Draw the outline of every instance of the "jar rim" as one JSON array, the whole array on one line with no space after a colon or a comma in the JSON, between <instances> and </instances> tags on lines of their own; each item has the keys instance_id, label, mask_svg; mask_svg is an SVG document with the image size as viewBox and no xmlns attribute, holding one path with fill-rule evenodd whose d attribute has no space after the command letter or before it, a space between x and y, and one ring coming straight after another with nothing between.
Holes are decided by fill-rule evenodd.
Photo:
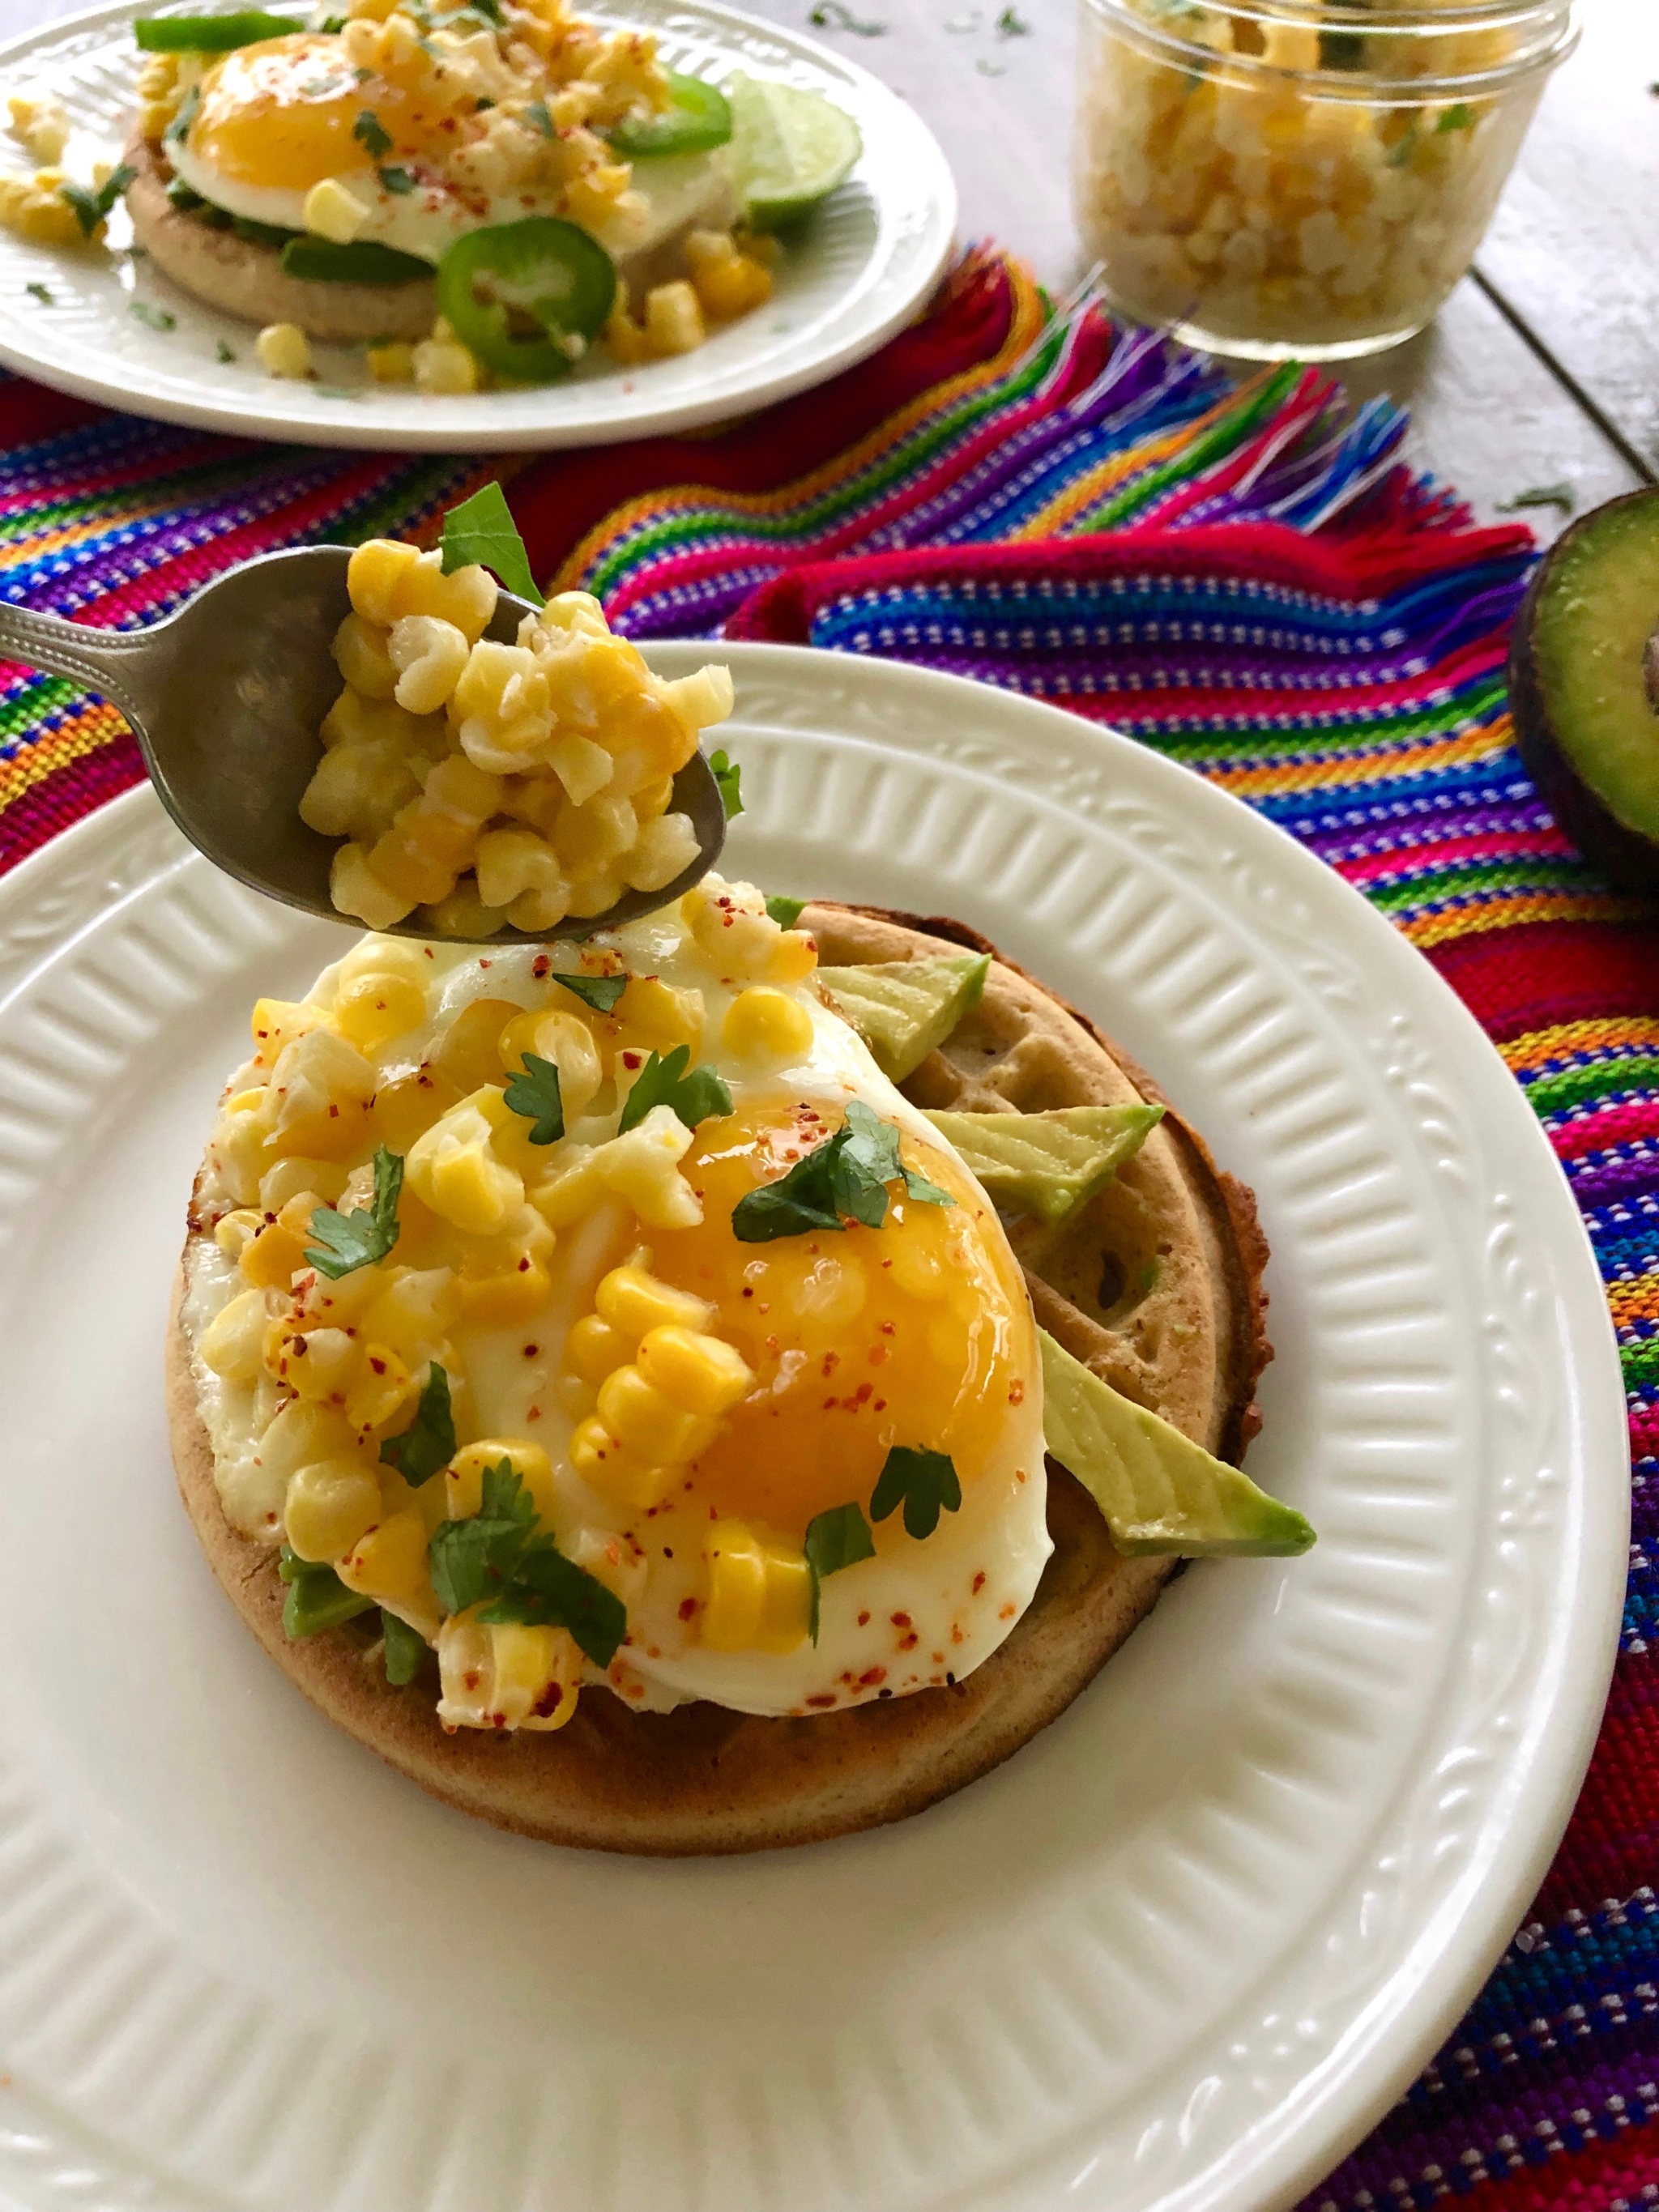
<instances>
[{"instance_id":1,"label":"jar rim","mask_svg":"<svg viewBox=\"0 0 1659 2212\"><path fill-rule=\"evenodd\" d=\"M1369 104L1423 105L1451 96L1495 93L1517 81L1556 66L1576 46L1581 28L1577 0L1460 0L1453 6L1426 5L1423 0L1384 0L1369 6L1364 0L1159 0L1170 8L1170 21L1160 23L1131 0L1082 0L1087 9L1126 25L1187 69L1218 67L1317 88L1322 98L1362 99ZM1246 52L1221 52L1173 28L1182 13L1205 13L1273 27L1292 27L1385 39L1430 40L1472 31L1512 27L1529 34L1522 49L1502 64L1484 70L1401 79L1363 68L1297 67Z\"/></svg>"}]
</instances>

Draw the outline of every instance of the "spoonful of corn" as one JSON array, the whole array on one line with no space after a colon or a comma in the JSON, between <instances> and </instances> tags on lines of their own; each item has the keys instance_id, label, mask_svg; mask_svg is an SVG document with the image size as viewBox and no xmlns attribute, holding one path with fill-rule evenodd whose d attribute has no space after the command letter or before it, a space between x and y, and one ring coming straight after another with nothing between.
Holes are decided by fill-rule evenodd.
<instances>
[{"instance_id":1,"label":"spoonful of corn","mask_svg":"<svg viewBox=\"0 0 1659 2212\"><path fill-rule=\"evenodd\" d=\"M504 942L582 937L677 899L716 863L725 840L726 806L721 782L697 748L699 734L732 710L731 678L717 665L670 682L653 675L633 644L611 631L597 599L573 592L543 603L498 485L493 483L446 517L441 548L426 554L395 540L272 553L229 570L165 621L134 633L105 632L22 609L0 606L0 653L101 691L131 722L156 791L184 835L220 867L260 891L311 913L398 935ZM500 589L492 567L523 595Z\"/></svg>"}]
</instances>

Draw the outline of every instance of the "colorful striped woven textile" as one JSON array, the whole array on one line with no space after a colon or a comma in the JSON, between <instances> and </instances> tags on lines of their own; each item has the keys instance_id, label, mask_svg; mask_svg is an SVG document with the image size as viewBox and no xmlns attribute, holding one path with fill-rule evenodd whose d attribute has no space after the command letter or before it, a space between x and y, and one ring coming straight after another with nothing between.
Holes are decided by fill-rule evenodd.
<instances>
[{"instance_id":1,"label":"colorful striped woven textile","mask_svg":"<svg viewBox=\"0 0 1659 2212\"><path fill-rule=\"evenodd\" d=\"M1507 1059L1556 1146L1600 1256L1626 1366L1636 1475L1635 1537L1623 1647L1604 1729L1578 1809L1530 1921L1447 2046L1382 2125L1307 2202L1324 2212L1425 2206L1453 2194L1500 2212L1605 2211L1658 2202L1659 1911L1659 1692L1648 1641L1659 1591L1649 1559L1659 1472L1659 921L1601 884L1553 825L1513 752L1503 682L1506 635L1532 556L1524 530L1474 530L1455 497L1396 461L1403 418L1384 403L1348 416L1328 379L1296 368L1266 373L1235 392L1212 366L1150 334L1115 327L1086 299L1053 314L1018 267L988 252L969 256L929 317L860 368L722 435L549 457L517 468L509 492L538 574L599 591L619 626L639 637L731 632L918 660L1051 699L1127 730L1266 811L1356 884L1447 975ZM275 450L126 420L15 381L0 384L0 590L9 598L116 627L154 619L226 565L269 547L400 531L430 538L441 507L498 470L464 463ZM138 776L133 745L110 708L29 670L0 667L0 869Z\"/></svg>"}]
</instances>

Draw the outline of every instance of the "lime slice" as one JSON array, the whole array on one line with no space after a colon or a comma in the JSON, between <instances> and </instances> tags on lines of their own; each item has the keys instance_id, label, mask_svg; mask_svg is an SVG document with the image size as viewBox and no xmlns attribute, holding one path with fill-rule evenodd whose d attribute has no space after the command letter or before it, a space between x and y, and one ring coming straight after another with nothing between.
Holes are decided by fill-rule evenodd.
<instances>
[{"instance_id":1,"label":"lime slice","mask_svg":"<svg viewBox=\"0 0 1659 2212\"><path fill-rule=\"evenodd\" d=\"M738 74L726 88L733 128L730 155L734 182L751 228L775 232L796 221L845 181L862 152L859 131L851 118L827 100L803 89Z\"/></svg>"}]
</instances>

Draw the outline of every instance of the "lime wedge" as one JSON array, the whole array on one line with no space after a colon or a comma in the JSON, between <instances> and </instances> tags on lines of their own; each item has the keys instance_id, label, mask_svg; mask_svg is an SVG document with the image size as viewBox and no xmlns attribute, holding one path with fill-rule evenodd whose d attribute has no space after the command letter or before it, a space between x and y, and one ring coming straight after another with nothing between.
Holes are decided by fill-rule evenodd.
<instances>
[{"instance_id":1,"label":"lime wedge","mask_svg":"<svg viewBox=\"0 0 1659 2212\"><path fill-rule=\"evenodd\" d=\"M726 87L733 127L730 156L734 182L750 227L760 231L778 231L796 221L845 181L862 152L859 130L850 117L819 95L795 88L738 74Z\"/></svg>"}]
</instances>

